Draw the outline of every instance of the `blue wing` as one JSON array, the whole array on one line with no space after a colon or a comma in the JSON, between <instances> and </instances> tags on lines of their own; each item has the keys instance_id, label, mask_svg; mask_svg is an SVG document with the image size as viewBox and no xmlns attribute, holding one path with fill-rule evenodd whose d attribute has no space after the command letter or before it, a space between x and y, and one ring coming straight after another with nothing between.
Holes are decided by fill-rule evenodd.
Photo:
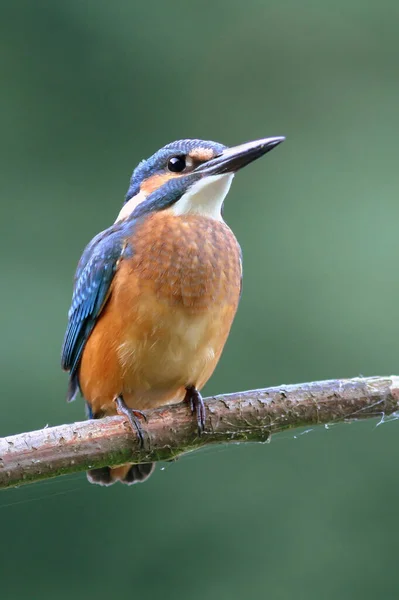
<instances>
[{"instance_id":1,"label":"blue wing","mask_svg":"<svg viewBox=\"0 0 399 600\"><path fill-rule=\"evenodd\" d=\"M63 369L70 372L70 380L67 399L74 400L79 387L78 376L78 368L84 346L94 327L98 318L108 299L110 286L116 271L118 263L122 257L125 246L125 238L120 228L114 226L97 235L86 248L82 255L76 271L72 301L68 316L68 324L62 350L61 364Z\"/></svg>"}]
</instances>

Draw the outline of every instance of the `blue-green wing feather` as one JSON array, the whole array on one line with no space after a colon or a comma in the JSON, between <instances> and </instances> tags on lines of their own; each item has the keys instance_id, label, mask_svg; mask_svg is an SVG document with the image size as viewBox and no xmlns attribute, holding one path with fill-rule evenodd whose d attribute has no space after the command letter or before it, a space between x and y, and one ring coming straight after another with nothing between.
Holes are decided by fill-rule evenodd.
<instances>
[{"instance_id":1,"label":"blue-green wing feather","mask_svg":"<svg viewBox=\"0 0 399 600\"><path fill-rule=\"evenodd\" d=\"M61 364L63 369L70 372L70 383L68 391L68 400L73 400L78 390L78 369L83 349L109 296L109 290L125 245L123 231L114 226L97 235L86 248L79 263L76 273L71 307L68 314L68 324L62 350Z\"/></svg>"}]
</instances>

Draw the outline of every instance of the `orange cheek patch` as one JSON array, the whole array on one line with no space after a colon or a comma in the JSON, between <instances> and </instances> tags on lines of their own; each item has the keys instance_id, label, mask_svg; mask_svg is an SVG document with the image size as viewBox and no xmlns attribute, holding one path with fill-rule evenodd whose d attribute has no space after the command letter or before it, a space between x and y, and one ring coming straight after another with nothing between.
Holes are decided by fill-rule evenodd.
<instances>
[{"instance_id":1,"label":"orange cheek patch","mask_svg":"<svg viewBox=\"0 0 399 600\"><path fill-rule=\"evenodd\" d=\"M163 174L157 174L150 177L141 184L140 189L143 193L147 196L162 186L168 181L173 178L180 175L172 173L167 173Z\"/></svg>"},{"instance_id":2,"label":"orange cheek patch","mask_svg":"<svg viewBox=\"0 0 399 600\"><path fill-rule=\"evenodd\" d=\"M212 159L215 155L213 150L199 147L198 148L194 148L189 154L190 157L195 161L199 161L201 162L206 161Z\"/></svg>"}]
</instances>

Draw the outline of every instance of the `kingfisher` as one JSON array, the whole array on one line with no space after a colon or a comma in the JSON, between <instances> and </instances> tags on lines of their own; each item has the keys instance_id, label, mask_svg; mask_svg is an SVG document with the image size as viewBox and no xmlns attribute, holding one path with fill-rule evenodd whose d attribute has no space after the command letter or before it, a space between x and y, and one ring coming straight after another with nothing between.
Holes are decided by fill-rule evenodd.
<instances>
[{"instance_id":1,"label":"kingfisher","mask_svg":"<svg viewBox=\"0 0 399 600\"><path fill-rule=\"evenodd\" d=\"M95 419L117 414L125 415L144 443L140 422L145 410L184 401L190 405L200 436L206 425L206 415L201 390L212 374L219 360L239 304L242 285L242 260L240 247L232 231L223 219L223 204L236 172L273 149L285 139L281 136L266 138L231 147L216 142L193 139L178 140L165 146L148 159L139 163L132 175L124 203L113 225L96 235L84 250L76 270L72 299L62 351L61 367L69 373L67 401L72 401L80 391L86 402L88 417ZM90 482L107 486L119 481L129 485L146 480L154 470L154 463L130 464L92 469L86 474Z\"/></svg>"}]
</instances>

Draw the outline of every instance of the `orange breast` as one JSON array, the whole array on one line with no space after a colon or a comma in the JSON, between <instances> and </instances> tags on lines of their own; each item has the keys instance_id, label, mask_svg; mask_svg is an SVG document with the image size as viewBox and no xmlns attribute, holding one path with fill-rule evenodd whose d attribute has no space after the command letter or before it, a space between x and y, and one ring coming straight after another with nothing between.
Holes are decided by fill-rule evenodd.
<instances>
[{"instance_id":1,"label":"orange breast","mask_svg":"<svg viewBox=\"0 0 399 600\"><path fill-rule=\"evenodd\" d=\"M139 409L157 406L182 400L187 385L195 385L199 390L205 384L215 368L228 335L239 301L241 273L240 249L234 235L225 223L198 216L174 216L166 211L149 216L137 229L131 242L133 250L132 258L121 262L112 286L110 299L86 345L82 358L79 377L83 393L96 412L113 413L113 398L121 393L129 406Z\"/></svg>"}]
</instances>

